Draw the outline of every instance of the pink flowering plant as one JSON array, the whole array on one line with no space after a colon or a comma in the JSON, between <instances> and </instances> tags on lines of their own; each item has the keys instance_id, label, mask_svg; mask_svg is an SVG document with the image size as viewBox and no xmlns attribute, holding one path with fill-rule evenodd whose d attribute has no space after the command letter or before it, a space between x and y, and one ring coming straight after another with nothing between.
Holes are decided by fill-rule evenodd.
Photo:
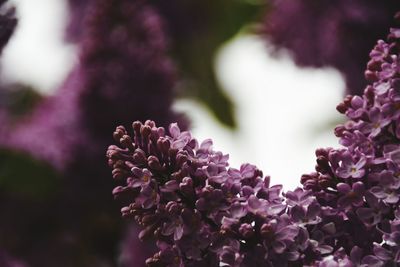
<instances>
[{"instance_id":1,"label":"pink flowering plant","mask_svg":"<svg viewBox=\"0 0 400 267\"><path fill-rule=\"evenodd\" d=\"M213 150L211 139L199 142L187 131L181 131L175 122L167 129L158 126L152 121L134 122L131 131L119 125L112 136L120 145L111 145L107 151L108 164L112 169L112 176L119 184L113 191L115 198L123 203L122 216L134 219L142 228L139 239L154 239L159 251L145 261L148 266L361 266L400 266L400 260L400 44L400 29L392 27L386 41L380 40L371 52L365 75L369 83L362 96L348 96L337 107L338 111L346 115L348 120L334 129L342 148L318 148L316 171L301 177L302 186L292 191L282 191L282 185L270 185L270 177L251 164L244 164L237 169L229 167L228 155Z\"/></svg>"}]
</instances>

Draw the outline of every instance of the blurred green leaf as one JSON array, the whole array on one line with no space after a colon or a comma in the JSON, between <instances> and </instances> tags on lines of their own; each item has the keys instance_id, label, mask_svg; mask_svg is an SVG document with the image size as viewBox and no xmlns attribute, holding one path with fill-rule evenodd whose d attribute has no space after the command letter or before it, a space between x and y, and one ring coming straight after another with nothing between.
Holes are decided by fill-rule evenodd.
<instances>
[{"instance_id":1,"label":"blurred green leaf","mask_svg":"<svg viewBox=\"0 0 400 267\"><path fill-rule=\"evenodd\" d=\"M45 198L56 193L60 186L60 178L55 170L47 164L36 160L25 154L5 149L0 149L0 190L12 194L21 195L38 199Z\"/></svg>"},{"instance_id":2,"label":"blurred green leaf","mask_svg":"<svg viewBox=\"0 0 400 267\"><path fill-rule=\"evenodd\" d=\"M194 97L205 103L219 121L225 125L231 127L236 127L236 121L233 114L234 106L229 96L221 87L216 78L214 68L214 57L221 45L227 41L239 32L241 28L256 20L257 16L262 9L259 5L255 4L250 1L238 0L209 0L199 1L177 0L166 1L164 0L156 0L155 2L161 13L165 18L168 26L167 30L172 35L173 45L173 51L176 57L184 78L183 90L179 91L182 97Z\"/></svg>"},{"instance_id":3,"label":"blurred green leaf","mask_svg":"<svg viewBox=\"0 0 400 267\"><path fill-rule=\"evenodd\" d=\"M12 84L0 90L0 106L6 109L13 120L15 120L27 114L34 109L35 106L43 99L42 95L38 93L38 91L31 87L27 85L19 84Z\"/></svg>"}]
</instances>

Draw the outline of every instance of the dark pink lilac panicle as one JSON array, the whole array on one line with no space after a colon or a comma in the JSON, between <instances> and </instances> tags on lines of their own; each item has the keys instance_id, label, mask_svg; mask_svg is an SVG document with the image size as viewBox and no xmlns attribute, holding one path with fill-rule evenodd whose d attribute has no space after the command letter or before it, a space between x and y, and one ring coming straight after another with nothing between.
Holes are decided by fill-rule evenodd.
<instances>
[{"instance_id":1,"label":"dark pink lilac panicle","mask_svg":"<svg viewBox=\"0 0 400 267\"><path fill-rule=\"evenodd\" d=\"M110 146L107 155L114 179L120 184L113 191L114 196L126 205L121 209L123 217L133 217L143 229L139 235L140 239L155 238L160 251L146 261L149 266L254 266L259 263L265 266L282 266L308 263L310 254L318 258L332 249L323 239L323 232L316 240L309 236L306 229L321 222L321 209L314 196L300 188L286 194L291 198L287 201L280 195L281 185L269 186L269 177L263 178L262 172L252 165L244 164L238 169L228 168L228 156L213 150L211 140L206 140L200 143L188 132L180 130L176 124L171 124L168 131L151 121L143 123L134 122L130 133L122 126L118 126L114 133L114 139L120 144Z\"/></svg>"},{"instance_id":2,"label":"dark pink lilac panicle","mask_svg":"<svg viewBox=\"0 0 400 267\"><path fill-rule=\"evenodd\" d=\"M167 41L163 31L163 25L157 13L143 1L109 1L101 0L90 6L88 11L91 16L86 19L87 25L82 45L81 60L85 77L84 85L86 89L82 94L80 104L82 108L86 125L92 135L104 141L104 137L100 136L102 131L106 131L114 128L115 123L129 123L132 117L143 120L148 117L154 117L157 122L165 126L178 118L171 110L175 78L175 71L172 63L167 56Z\"/></svg>"},{"instance_id":3,"label":"dark pink lilac panicle","mask_svg":"<svg viewBox=\"0 0 400 267\"><path fill-rule=\"evenodd\" d=\"M82 81L83 77L80 71L75 70L69 76L63 85L55 95L43 100L31 114L26 116L14 126L10 126L11 129L1 138L2 146L26 152L38 159L48 163L58 169L64 169L74 158L79 142L82 146L84 141L87 137L86 132L81 129L82 122L81 119L81 108L79 105L79 99L83 86Z\"/></svg>"},{"instance_id":4,"label":"dark pink lilac panicle","mask_svg":"<svg viewBox=\"0 0 400 267\"><path fill-rule=\"evenodd\" d=\"M83 30L88 9L92 0L67 0L68 10L68 21L67 23L65 37L67 41L75 43L79 43L79 42L83 36Z\"/></svg>"},{"instance_id":5,"label":"dark pink lilac panicle","mask_svg":"<svg viewBox=\"0 0 400 267\"><path fill-rule=\"evenodd\" d=\"M317 160L316 173L302 176L302 182L305 188L313 190L320 204L325 208L333 209L342 220L334 222L336 229L341 229L345 232L336 238L336 242L343 247L353 265L357 263L363 266L396 266L400 264L399 214L400 195L399 148L400 144L399 125L400 114L398 110L400 106L399 90L400 72L400 39L397 28L391 28L386 41L380 40L371 52L365 76L369 83L362 96L349 96L336 108L348 117L348 121L336 127L335 132L345 149L317 149ZM352 246L357 246L360 250L358 260L351 256Z\"/></svg>"}]
</instances>

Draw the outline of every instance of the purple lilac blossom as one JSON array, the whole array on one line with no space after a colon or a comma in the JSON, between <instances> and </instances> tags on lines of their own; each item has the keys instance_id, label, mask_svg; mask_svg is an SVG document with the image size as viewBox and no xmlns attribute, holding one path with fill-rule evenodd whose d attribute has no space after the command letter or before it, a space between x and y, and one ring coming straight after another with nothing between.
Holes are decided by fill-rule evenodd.
<instances>
[{"instance_id":1,"label":"purple lilac blossom","mask_svg":"<svg viewBox=\"0 0 400 267\"><path fill-rule=\"evenodd\" d=\"M281 185L269 186L269 176L263 178L262 172L252 165L244 164L238 169L228 168L228 156L213 150L211 140L206 140L199 144L188 132L180 130L176 124L171 124L168 131L151 121L143 123L134 121L130 135L123 125L117 127L113 136L120 146L111 145L107 152L108 162L112 170L113 178L120 184L112 191L116 199L125 204L121 211L124 217L134 218L143 229L139 234L140 239L156 238L159 251L145 262L150 266L254 266L259 263L265 266L293 266L310 263L310 259L322 259L322 255L334 250L324 241L328 238L321 230L312 237L308 236L307 227L317 230L327 226L321 224L321 209L315 197L309 192L299 188L292 192L287 192L288 200L281 196Z\"/></svg>"},{"instance_id":2,"label":"purple lilac blossom","mask_svg":"<svg viewBox=\"0 0 400 267\"><path fill-rule=\"evenodd\" d=\"M322 221L333 220L336 231L342 231L335 238L335 243L343 247L345 255L335 260L340 267L340 260L350 260L352 266L398 266L400 262L400 223L399 219L400 189L399 133L398 129L400 115L399 111L400 101L399 95L400 85L400 42L399 29L392 27L386 41L379 40L371 52L365 76L369 83L366 87L362 96L348 96L337 107L338 111L346 115L348 119L343 125L338 125L335 129L335 134L345 148L337 149L330 148L316 150L317 161L316 172L302 176L302 182L305 189L312 190L322 208L334 210L334 214L322 216ZM355 245L360 249L358 260L351 256L350 252ZM321 261L323 267L325 263L325 260ZM335 258L334 253L331 258Z\"/></svg>"},{"instance_id":3,"label":"purple lilac blossom","mask_svg":"<svg viewBox=\"0 0 400 267\"><path fill-rule=\"evenodd\" d=\"M379 1L371 0L358 0L354 1L338 0L301 0L297 1L285 0L273 0L264 21L264 36L278 48L282 47L288 49L292 54L296 63L301 66L309 66L316 67L331 66L339 70L344 76L348 93L361 95L366 84L363 74L366 64L369 58L369 52L373 47L376 41L385 37L386 33L392 22L392 17L400 8L400 2L396 0Z\"/></svg>"},{"instance_id":4,"label":"purple lilac blossom","mask_svg":"<svg viewBox=\"0 0 400 267\"><path fill-rule=\"evenodd\" d=\"M46 229L28 219L21 220L19 210L10 211L8 223L24 228L28 224L37 225L40 230L29 238L36 250L26 250L27 244L15 243L10 244L21 257L36 266L114 266L118 251L118 246L124 227L114 214L113 203L107 189L112 185L109 180L107 167L103 163L103 147L108 144L110 138L106 133L112 129L115 122L126 123L133 117L139 119L154 117L161 126L180 119L171 109L171 105L175 80L175 71L172 63L166 55L168 46L163 30L163 26L158 14L143 1L120 1L100 0L91 2L86 11L85 22L80 39L79 62L54 96L44 99L32 113L10 127L0 142L3 147L29 153L34 158L45 162L58 170L62 185L57 189L56 196L48 201L40 203L41 217L51 221L55 229ZM137 247L136 255L146 255L147 248ZM59 262L55 264L54 259L66 259ZM50 251L51 257L43 256ZM13 203L10 198L6 203ZM15 224L18 219L22 224Z\"/></svg>"},{"instance_id":5,"label":"purple lilac blossom","mask_svg":"<svg viewBox=\"0 0 400 267\"><path fill-rule=\"evenodd\" d=\"M68 24L67 22L65 37L67 41L74 43L78 43L83 37L83 29L85 26L85 19L87 14L88 8L93 0L67 0L68 8Z\"/></svg>"},{"instance_id":6,"label":"purple lilac blossom","mask_svg":"<svg viewBox=\"0 0 400 267\"><path fill-rule=\"evenodd\" d=\"M73 71L63 85L55 95L42 100L32 112L13 125L10 125L11 130L7 131L7 135L2 137L0 143L5 147L29 153L36 159L49 163L57 169L63 169L73 160L75 151L79 142L83 142L88 138L87 134L80 129L81 121L79 103L81 90L83 90L82 75L81 71Z\"/></svg>"}]
</instances>

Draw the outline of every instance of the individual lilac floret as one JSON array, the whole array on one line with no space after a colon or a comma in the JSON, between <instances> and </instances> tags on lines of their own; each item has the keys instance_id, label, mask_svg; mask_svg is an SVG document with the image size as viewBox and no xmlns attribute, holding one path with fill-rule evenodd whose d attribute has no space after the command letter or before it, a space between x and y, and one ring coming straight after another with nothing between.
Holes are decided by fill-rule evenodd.
<instances>
[{"instance_id":1,"label":"individual lilac floret","mask_svg":"<svg viewBox=\"0 0 400 267\"><path fill-rule=\"evenodd\" d=\"M357 178L362 178L365 173L364 166L366 163L366 158L363 156L360 157L360 159L356 160L353 157L348 151L344 151L340 156L341 162L340 166L336 169L336 173L338 177L345 178L350 178L348 177Z\"/></svg>"},{"instance_id":2,"label":"individual lilac floret","mask_svg":"<svg viewBox=\"0 0 400 267\"><path fill-rule=\"evenodd\" d=\"M155 125L151 120L144 123L133 122L133 135L131 136L123 126L118 126L114 133L114 139L120 143L120 147L112 145L107 151L107 155L114 179L122 184L114 189L113 194L126 205L121 209L123 217L132 217L144 228L139 235L140 240L155 236L160 251L146 261L149 266L252 266L259 264L266 266L282 266L286 264L299 265L309 263L311 256L318 259L333 249L324 243L324 233L319 234L317 239L311 238L306 231L307 227L320 228L321 210L316 198L310 192L298 188L293 192L286 192L287 202L281 195L281 185L269 186L269 177L262 178L262 172L252 165L244 164L238 169L228 168L228 157L220 152L212 151L212 140L206 140L200 144L186 131L182 132L176 124L171 124L168 131Z\"/></svg>"},{"instance_id":3,"label":"individual lilac floret","mask_svg":"<svg viewBox=\"0 0 400 267\"><path fill-rule=\"evenodd\" d=\"M394 175L399 175L397 174L393 174L392 172L384 170L380 173L378 177L379 181L379 184L371 188L370 191L375 197L383 201L384 203L389 204L395 204L399 202L400 194L400 179Z\"/></svg>"},{"instance_id":4,"label":"individual lilac floret","mask_svg":"<svg viewBox=\"0 0 400 267\"><path fill-rule=\"evenodd\" d=\"M338 207L345 209L351 208L351 206L353 206L358 207L363 205L364 201L363 196L364 196L365 188L363 183L361 182L355 182L351 188L348 184L344 183L340 183L337 185L337 189L339 193L343 195L343 196L338 199Z\"/></svg>"},{"instance_id":5,"label":"individual lilac floret","mask_svg":"<svg viewBox=\"0 0 400 267\"><path fill-rule=\"evenodd\" d=\"M346 255L346 254L342 247L341 249L337 250L334 254L326 257L321 261L317 262L315 266L322 267L354 267L350 258Z\"/></svg>"},{"instance_id":6,"label":"individual lilac floret","mask_svg":"<svg viewBox=\"0 0 400 267\"><path fill-rule=\"evenodd\" d=\"M365 195L365 199L367 204L366 207L361 207L356 210L357 214L361 221L366 225L375 225L381 222L382 218L386 215L390 213L391 210L389 205L388 205L375 196L370 192L366 192Z\"/></svg>"}]
</instances>

